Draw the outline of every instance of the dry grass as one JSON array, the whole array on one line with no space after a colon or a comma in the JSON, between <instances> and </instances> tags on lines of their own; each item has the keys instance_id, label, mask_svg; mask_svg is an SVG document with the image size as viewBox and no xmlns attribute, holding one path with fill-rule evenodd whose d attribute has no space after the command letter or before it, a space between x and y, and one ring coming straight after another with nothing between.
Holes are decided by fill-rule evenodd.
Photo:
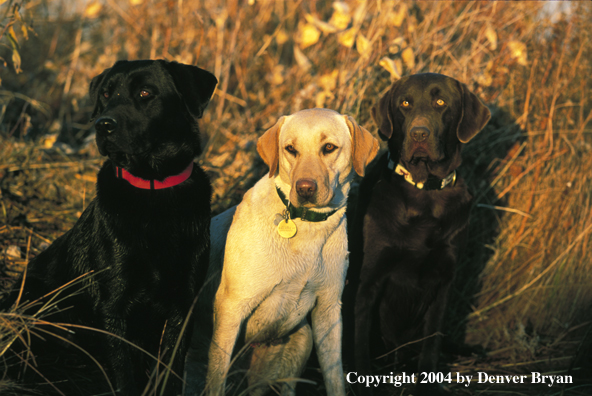
<instances>
[{"instance_id":1,"label":"dry grass","mask_svg":"<svg viewBox=\"0 0 592 396\"><path fill-rule=\"evenodd\" d=\"M221 81L201 124L209 138L200 161L211 177L214 186L213 209L217 213L238 202L243 193L266 171L255 150L255 139L281 115L310 107L327 107L354 116L367 130L376 131L368 111L397 76L427 71L444 73L468 84L493 109L493 121L464 151L463 173L475 196L469 245L455 284L447 331L456 339L483 346L490 352L485 357L457 358L450 367L450 371L520 373L533 371L576 374L577 384L571 388L526 389L496 386L481 394L511 391L517 394L583 394L591 389L581 387L592 379L589 354L592 350L591 200L592 196L592 104L589 99L592 88L592 6L587 2L570 3L571 12L554 20L542 12L546 2L458 2L348 1L344 3L290 1L136 0L126 3L104 0L74 9L70 1L46 3L32 0L7 2L21 4L22 22L12 19L22 61L22 73L15 74L10 50L0 48L0 54L9 64L3 71L0 93L0 236L2 281L5 288L19 268L72 225L94 194L95 174L102 161L93 145L81 145L89 130L90 103L86 94L90 79L118 59L161 58L196 64L215 73ZM455 393L466 394L475 388L452 387ZM34 25L25 41L22 27ZM0 39L7 44L7 28Z\"/></svg>"}]
</instances>

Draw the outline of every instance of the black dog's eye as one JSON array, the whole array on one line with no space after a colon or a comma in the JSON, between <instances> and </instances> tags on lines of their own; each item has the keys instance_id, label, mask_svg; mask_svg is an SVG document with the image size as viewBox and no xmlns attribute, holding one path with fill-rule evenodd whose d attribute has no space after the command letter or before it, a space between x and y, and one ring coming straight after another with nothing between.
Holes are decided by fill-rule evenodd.
<instances>
[{"instance_id":1,"label":"black dog's eye","mask_svg":"<svg viewBox=\"0 0 592 396\"><path fill-rule=\"evenodd\" d=\"M140 93L140 97L145 98L150 96L152 94L149 91L145 90L141 90Z\"/></svg>"},{"instance_id":2,"label":"black dog's eye","mask_svg":"<svg viewBox=\"0 0 592 396\"><path fill-rule=\"evenodd\" d=\"M436 102L437 105L441 107L441 106L445 106L446 104L446 102L444 100L440 99L439 98Z\"/></svg>"},{"instance_id":3,"label":"black dog's eye","mask_svg":"<svg viewBox=\"0 0 592 396\"><path fill-rule=\"evenodd\" d=\"M409 101L405 100L401 102L401 107L406 108L410 107L411 105Z\"/></svg>"},{"instance_id":4,"label":"black dog's eye","mask_svg":"<svg viewBox=\"0 0 592 396\"><path fill-rule=\"evenodd\" d=\"M102 96L106 98L109 98L110 96L108 92L106 91L104 92L103 92Z\"/></svg>"},{"instance_id":5,"label":"black dog's eye","mask_svg":"<svg viewBox=\"0 0 592 396\"><path fill-rule=\"evenodd\" d=\"M297 150L291 145L286 146L285 148L289 153L293 154L297 154Z\"/></svg>"},{"instance_id":6,"label":"black dog's eye","mask_svg":"<svg viewBox=\"0 0 592 396\"><path fill-rule=\"evenodd\" d=\"M338 148L334 144L328 143L324 145L323 152L326 154L328 154L336 150Z\"/></svg>"}]
</instances>

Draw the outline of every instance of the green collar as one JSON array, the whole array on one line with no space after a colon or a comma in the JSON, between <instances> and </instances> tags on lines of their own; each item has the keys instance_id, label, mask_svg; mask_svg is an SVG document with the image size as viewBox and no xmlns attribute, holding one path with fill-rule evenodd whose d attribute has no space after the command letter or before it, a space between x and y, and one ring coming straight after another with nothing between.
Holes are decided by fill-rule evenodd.
<instances>
[{"instance_id":1,"label":"green collar","mask_svg":"<svg viewBox=\"0 0 592 396\"><path fill-rule=\"evenodd\" d=\"M278 195L288 210L290 214L290 218L300 218L304 221L315 222L319 222L324 221L332 215L338 211L336 210L325 213L319 213L304 207L296 207L291 204L279 187L276 186L276 188Z\"/></svg>"}]
</instances>

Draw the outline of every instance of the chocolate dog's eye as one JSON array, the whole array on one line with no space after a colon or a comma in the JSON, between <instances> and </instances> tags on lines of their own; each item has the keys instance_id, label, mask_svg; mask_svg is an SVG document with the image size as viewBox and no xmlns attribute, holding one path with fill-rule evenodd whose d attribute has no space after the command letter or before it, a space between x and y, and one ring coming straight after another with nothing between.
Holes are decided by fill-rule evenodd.
<instances>
[{"instance_id":1,"label":"chocolate dog's eye","mask_svg":"<svg viewBox=\"0 0 592 396\"><path fill-rule=\"evenodd\" d=\"M325 154L331 153L332 152L336 150L337 148L336 146L330 143L328 143L324 146L323 150Z\"/></svg>"},{"instance_id":2,"label":"chocolate dog's eye","mask_svg":"<svg viewBox=\"0 0 592 396\"><path fill-rule=\"evenodd\" d=\"M445 101L441 100L443 99L438 99L436 102L437 105L440 106L444 106L446 105Z\"/></svg>"},{"instance_id":3,"label":"chocolate dog's eye","mask_svg":"<svg viewBox=\"0 0 592 396\"><path fill-rule=\"evenodd\" d=\"M286 146L285 148L288 152L292 154L296 154L297 152L297 150L291 145Z\"/></svg>"},{"instance_id":4,"label":"chocolate dog's eye","mask_svg":"<svg viewBox=\"0 0 592 396\"><path fill-rule=\"evenodd\" d=\"M150 96L152 94L146 90L141 90L140 93L140 97L145 98Z\"/></svg>"},{"instance_id":5,"label":"chocolate dog's eye","mask_svg":"<svg viewBox=\"0 0 592 396\"><path fill-rule=\"evenodd\" d=\"M410 106L410 105L409 101L406 100L401 103L401 107L405 107L405 108Z\"/></svg>"}]
</instances>

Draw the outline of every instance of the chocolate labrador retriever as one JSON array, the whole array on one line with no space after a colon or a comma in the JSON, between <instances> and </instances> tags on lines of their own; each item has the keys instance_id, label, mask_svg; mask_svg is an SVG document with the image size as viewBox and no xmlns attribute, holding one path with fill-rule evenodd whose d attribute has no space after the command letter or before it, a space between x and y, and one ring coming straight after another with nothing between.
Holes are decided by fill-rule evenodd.
<instances>
[{"instance_id":1,"label":"chocolate labrador retriever","mask_svg":"<svg viewBox=\"0 0 592 396\"><path fill-rule=\"evenodd\" d=\"M361 372L371 373L370 340L383 340L381 354L412 341L418 341L419 357L418 372L436 372L440 342L439 333L445 311L447 296L467 227L472 199L462 179L455 172L461 161L461 148L485 126L490 117L490 112L483 104L464 84L444 75L427 73L405 77L397 81L373 109L372 113L382 139L388 141L388 150L361 182L359 200L350 237L352 249L350 279L357 288L355 307L355 349L356 367ZM433 394L438 391L437 387L419 383L418 393Z\"/></svg>"},{"instance_id":2,"label":"chocolate labrador retriever","mask_svg":"<svg viewBox=\"0 0 592 396\"><path fill-rule=\"evenodd\" d=\"M92 116L96 130L96 141L101 154L109 157L98 174L96 196L74 226L28 264L21 302L34 300L81 276L83 278L67 291L77 294L58 303L63 312L60 319L104 330L114 335L101 338L99 350L106 352L101 361L110 369L111 380L121 395L138 395L144 390L148 381L146 370L155 364L154 359L130 344L134 344L168 364L179 377L170 374L164 395L181 394L185 354L191 329L183 329L194 300L204 281L208 265L211 186L206 173L192 161L200 152L198 121L218 82L212 74L198 67L160 60L120 61L93 79L90 85L90 96L96 103Z\"/></svg>"}]
</instances>

